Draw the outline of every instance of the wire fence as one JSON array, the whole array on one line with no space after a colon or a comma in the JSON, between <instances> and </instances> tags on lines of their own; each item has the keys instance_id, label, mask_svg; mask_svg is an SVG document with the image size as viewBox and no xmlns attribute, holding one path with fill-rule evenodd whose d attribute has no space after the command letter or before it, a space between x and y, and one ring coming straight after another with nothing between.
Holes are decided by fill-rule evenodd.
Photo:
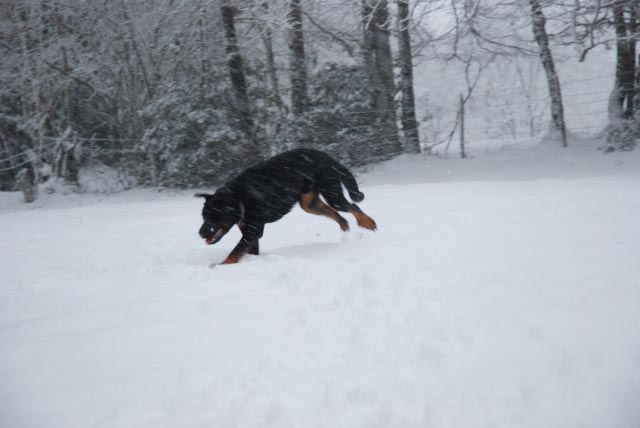
<instances>
[{"instance_id":1,"label":"wire fence","mask_svg":"<svg viewBox=\"0 0 640 428\"><path fill-rule=\"evenodd\" d=\"M474 140L490 138L501 139L515 139L540 137L549 131L549 98L542 88L527 89L519 86L501 88L485 96L473 95L465 109L465 138L468 146L473 146ZM606 127L608 114L607 107L611 93L606 89L582 91L576 90L577 86L585 83L605 80L609 83L615 74L603 75L571 80L563 84L565 119L569 131L597 135ZM427 150L444 145L448 147L459 132L458 106L452 103L445 113L436 114L428 112L429 106L419 112L419 127L423 148ZM381 144L399 135L394 129L377 128L370 123L324 129L313 133L316 138L339 139L346 135L353 134L349 141L354 144ZM74 141L90 151L115 155L150 155L150 150L142 147L143 138L120 138L74 137ZM16 153L8 153L0 159L0 172L7 172L21 168L31 163L26 150ZM38 150L39 156L50 156L60 149L56 146L61 142L61 137L44 136L45 145ZM380 110L364 109L344 112L337 110L332 113L352 118L352 122L360 122L363 115L375 116ZM365 138L357 138L358 133L367 129L378 129L376 133ZM400 131L405 123L398 110L392 109L398 116L397 124ZM371 157L360 163L376 160Z\"/></svg>"}]
</instances>

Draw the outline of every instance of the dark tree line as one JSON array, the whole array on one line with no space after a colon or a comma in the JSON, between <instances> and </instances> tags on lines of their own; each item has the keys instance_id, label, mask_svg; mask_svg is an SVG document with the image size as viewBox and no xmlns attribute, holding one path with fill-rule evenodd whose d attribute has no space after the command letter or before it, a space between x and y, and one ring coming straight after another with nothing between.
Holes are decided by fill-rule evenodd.
<instances>
[{"instance_id":1,"label":"dark tree line","mask_svg":"<svg viewBox=\"0 0 640 428\"><path fill-rule=\"evenodd\" d=\"M15 0L1 3L3 31L0 47L5 58L0 71L2 109L0 119L0 189L11 190L20 182L23 187L53 177L76 184L83 166L101 165L118 170L135 184L162 186L211 186L221 182L248 165L275 152L299 146L315 147L329 152L347 164L363 164L389 158L406 150L397 125L398 102L413 96L411 80L404 80L411 68L410 17L403 13L403 99L396 99L396 81L390 41L392 16L385 0L356 1L342 8L352 16L351 38L311 17L314 1L294 0L262 1L230 0L183 2L144 0L106 2L91 0L74 5L62 0ZM322 38L330 37L337 51L363 52L352 61L331 60L318 63L317 41L305 31L307 24L322 29ZM415 111L405 127L408 151L419 151Z\"/></svg>"},{"instance_id":2,"label":"dark tree line","mask_svg":"<svg viewBox=\"0 0 640 428\"><path fill-rule=\"evenodd\" d=\"M130 185L177 186L214 186L259 159L293 147L312 147L324 150L348 165L362 165L390 158L400 153L429 151L434 137L418 127L435 116L418 117L413 79L416 58L456 62L466 88L461 107L469 100L490 65L515 58L538 58L538 66L545 71L552 128L563 145L567 144L562 94L553 52L559 46L578 46L581 61L598 45L614 45L617 52L615 79L610 98L607 150L633 149L640 134L638 115L638 61L636 49L640 0L589 1L556 3L479 0L455 0L424 2L404 0L196 0L187 2L148 0L84 0L6 0L0 7L0 191L23 187L35 199L38 183L51 178L76 185L83 172L98 167L115 171ZM450 26L438 32L429 30L430 12L445 12L451 17Z\"/></svg>"}]
</instances>

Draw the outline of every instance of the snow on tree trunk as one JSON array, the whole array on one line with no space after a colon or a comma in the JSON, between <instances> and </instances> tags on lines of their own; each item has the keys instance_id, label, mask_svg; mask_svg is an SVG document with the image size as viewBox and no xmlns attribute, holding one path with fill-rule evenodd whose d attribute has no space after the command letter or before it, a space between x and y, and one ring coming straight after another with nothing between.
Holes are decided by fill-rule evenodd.
<instances>
[{"instance_id":1,"label":"snow on tree trunk","mask_svg":"<svg viewBox=\"0 0 640 428\"><path fill-rule=\"evenodd\" d=\"M273 48L273 34L270 27L267 25L261 32L263 43L265 48L267 68L271 84L272 95L277 106L281 113L284 108L284 104L280 92L280 85L277 73L276 63ZM262 5L266 16L268 13L268 4L265 0Z\"/></svg>"},{"instance_id":2,"label":"snow on tree trunk","mask_svg":"<svg viewBox=\"0 0 640 428\"><path fill-rule=\"evenodd\" d=\"M632 118L635 108L634 98L635 91L636 58L635 60L636 42L635 37L637 15L634 8L630 7L628 11L629 17L625 20L625 6L629 5L629 0L616 0L612 4L616 37L617 58L614 88L611 95L609 107L609 120L614 124L623 119L628 119Z\"/></svg>"},{"instance_id":3,"label":"snow on tree trunk","mask_svg":"<svg viewBox=\"0 0 640 428\"><path fill-rule=\"evenodd\" d=\"M529 0L531 8L532 24L534 37L540 49L540 56L542 64L546 74L551 104L552 130L557 133L560 133L562 146L566 148L567 144L566 130L560 84L555 68L555 65L549 43L549 41L545 26L546 20L539 0Z\"/></svg>"},{"instance_id":4,"label":"snow on tree trunk","mask_svg":"<svg viewBox=\"0 0 640 428\"><path fill-rule=\"evenodd\" d=\"M291 0L289 4L288 16L288 20L290 35L290 41L289 45L290 53L291 100L292 108L294 115L298 116L305 112L309 103L307 77L305 62L304 37L302 23L302 12L300 0Z\"/></svg>"},{"instance_id":5,"label":"snow on tree trunk","mask_svg":"<svg viewBox=\"0 0 640 428\"><path fill-rule=\"evenodd\" d=\"M620 150L630 150L634 148L639 135L638 126L634 119L636 107L636 92L637 88L636 79L636 44L638 15L636 10L637 0L616 0L611 4L616 38L616 66L614 86L609 97L608 111L609 121L607 143L604 148L605 152Z\"/></svg>"},{"instance_id":6,"label":"snow on tree trunk","mask_svg":"<svg viewBox=\"0 0 640 428\"><path fill-rule=\"evenodd\" d=\"M34 202L37 198L37 190L36 175L34 172L33 166L30 163L26 168L21 169L17 175L16 180L17 186L24 195L25 202L30 203Z\"/></svg>"},{"instance_id":7,"label":"snow on tree trunk","mask_svg":"<svg viewBox=\"0 0 640 428\"><path fill-rule=\"evenodd\" d=\"M393 71L393 64L389 36L389 16L387 0L362 0L364 27L364 58L367 71L372 86L374 108L375 108L379 124L378 140L374 142L374 156L382 158L388 158L401 152L401 147L398 132L397 120L394 103L395 85Z\"/></svg>"},{"instance_id":8,"label":"snow on tree trunk","mask_svg":"<svg viewBox=\"0 0 640 428\"><path fill-rule=\"evenodd\" d=\"M250 103L247 88L248 87L242 57L239 50L235 27L234 9L229 0L222 0L221 5L222 18L224 29L225 46L227 57L229 74L235 97L235 110L238 117L238 124L247 141L246 159L251 163L258 159L259 155L258 148L255 141L254 124L250 110Z\"/></svg>"},{"instance_id":9,"label":"snow on tree trunk","mask_svg":"<svg viewBox=\"0 0 640 428\"><path fill-rule=\"evenodd\" d=\"M405 150L412 153L420 153L420 145L418 127L415 110L415 101L413 81L413 60L409 27L409 0L398 0L399 48L399 57L401 72L402 112L401 119L405 142Z\"/></svg>"}]
</instances>

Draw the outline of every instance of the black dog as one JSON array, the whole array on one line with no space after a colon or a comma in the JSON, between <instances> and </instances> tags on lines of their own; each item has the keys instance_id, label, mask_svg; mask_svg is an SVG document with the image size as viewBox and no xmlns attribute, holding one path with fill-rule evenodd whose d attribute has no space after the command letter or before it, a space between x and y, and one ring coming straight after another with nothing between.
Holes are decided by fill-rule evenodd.
<instances>
[{"instance_id":1,"label":"black dog","mask_svg":"<svg viewBox=\"0 0 640 428\"><path fill-rule=\"evenodd\" d=\"M259 255L259 240L263 235L265 224L277 221L290 211L297 201L306 212L328 217L337 222L343 231L349 230L349 224L337 211L351 212L355 217L359 226L372 230L377 228L375 221L364 213L355 203L351 203L344 197L342 185L346 188L352 200L358 203L364 199L364 194L359 191L355 178L345 167L323 152L309 149L296 149L278 155L252 166L217 190L214 194L196 194L206 199L202 213L204 222L199 231L200 236L209 244L217 243L236 223L242 232L242 238L222 264L236 263L246 253ZM319 194L323 197L326 203L321 200Z\"/></svg>"}]
</instances>

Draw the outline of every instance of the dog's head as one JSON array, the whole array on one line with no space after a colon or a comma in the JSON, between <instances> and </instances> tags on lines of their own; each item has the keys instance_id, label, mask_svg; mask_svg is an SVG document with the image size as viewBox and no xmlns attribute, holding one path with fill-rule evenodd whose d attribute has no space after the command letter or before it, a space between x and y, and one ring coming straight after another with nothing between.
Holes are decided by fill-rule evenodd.
<instances>
[{"instance_id":1,"label":"dog's head","mask_svg":"<svg viewBox=\"0 0 640 428\"><path fill-rule=\"evenodd\" d=\"M205 203L202 211L203 223L199 231L199 235L210 245L217 242L230 230L232 226L240 221L241 213L240 203L228 190L223 188L218 190L215 194L198 194L194 196L205 198Z\"/></svg>"}]
</instances>

